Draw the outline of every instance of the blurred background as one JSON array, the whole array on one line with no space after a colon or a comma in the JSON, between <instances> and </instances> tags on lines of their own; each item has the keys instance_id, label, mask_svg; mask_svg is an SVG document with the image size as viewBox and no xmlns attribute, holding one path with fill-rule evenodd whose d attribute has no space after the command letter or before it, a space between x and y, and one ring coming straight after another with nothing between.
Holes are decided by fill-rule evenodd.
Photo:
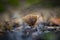
<instances>
[{"instance_id":1,"label":"blurred background","mask_svg":"<svg viewBox=\"0 0 60 40\"><path fill-rule=\"evenodd\" d=\"M47 25L54 27L54 28L56 28L55 26L60 27L60 0L0 0L0 33L2 35L1 33L6 32L5 30L9 30L9 31L13 29L13 25L15 25L15 26L18 25L19 22L21 21L20 19L24 18L26 16L27 19L30 19L28 17L30 17L30 16L26 16L26 15L33 14L33 15L41 16L43 20L43 22L47 23ZM60 37L59 33L60 34L60 29L57 29L58 30L58 32L53 31L53 33L42 34L43 37L43 39L41 40L46 39L46 40L55 40L55 38L56 38L56 40L59 40L59 37ZM32 20L30 20L30 22L33 20L36 20L34 18L32 18ZM35 22L33 22L34 24ZM18 40L20 40L19 38ZM17 40L17 39L14 39ZM37 19L38 20L38 18ZM40 21L40 20L38 22ZM56 36L58 36L56 37ZM33 17L33 16L32 16ZM30 23L31 24L31 23ZM46 36L46 37L45 37ZM2 37L3 38L3 37ZM4 37L5 38L5 37ZM58 38L58 39L57 39ZM2 39L1 39L2 40ZM11 40L11 39L10 39ZM29 40L29 39L28 39ZM38 39L37 40L38 40ZM40 40L40 39L39 39Z\"/></svg>"},{"instance_id":2,"label":"blurred background","mask_svg":"<svg viewBox=\"0 0 60 40\"><path fill-rule=\"evenodd\" d=\"M3 17L3 18L0 18L0 20L4 19L5 20L5 18L7 18L6 21L7 19L11 19L15 17L18 17L18 16L20 17L27 14L30 14L30 13L37 13L37 14L42 14L47 17L47 16L51 17L50 16L59 17L60 16L60 12L59 11L60 11L60 1L59 0L0 0L0 15L1 15L1 17ZM45 15L45 14L47 14ZM4 18L4 17L6 17ZM46 16L47 15L47 16Z\"/></svg>"}]
</instances>

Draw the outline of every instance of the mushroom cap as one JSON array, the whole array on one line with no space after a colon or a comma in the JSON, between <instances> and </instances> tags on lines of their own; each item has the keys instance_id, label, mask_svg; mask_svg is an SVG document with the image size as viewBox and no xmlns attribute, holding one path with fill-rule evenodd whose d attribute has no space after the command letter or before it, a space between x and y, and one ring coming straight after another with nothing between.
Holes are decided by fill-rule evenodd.
<instances>
[{"instance_id":1,"label":"mushroom cap","mask_svg":"<svg viewBox=\"0 0 60 40\"><path fill-rule=\"evenodd\" d=\"M30 26L34 26L39 16L40 15L30 14L28 16L27 14L24 18L23 16L24 23L25 22Z\"/></svg>"},{"instance_id":2,"label":"mushroom cap","mask_svg":"<svg viewBox=\"0 0 60 40\"><path fill-rule=\"evenodd\" d=\"M60 18L51 18L50 21L55 24L60 25Z\"/></svg>"}]
</instances>

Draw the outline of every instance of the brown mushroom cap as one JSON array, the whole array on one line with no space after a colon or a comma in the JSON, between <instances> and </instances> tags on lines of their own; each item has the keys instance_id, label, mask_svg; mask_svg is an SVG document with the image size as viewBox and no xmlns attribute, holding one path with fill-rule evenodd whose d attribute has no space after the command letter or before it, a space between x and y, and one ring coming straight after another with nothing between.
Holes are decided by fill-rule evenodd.
<instances>
[{"instance_id":1,"label":"brown mushroom cap","mask_svg":"<svg viewBox=\"0 0 60 40\"><path fill-rule=\"evenodd\" d=\"M60 25L60 18L51 18L50 21L55 24Z\"/></svg>"},{"instance_id":2,"label":"brown mushroom cap","mask_svg":"<svg viewBox=\"0 0 60 40\"><path fill-rule=\"evenodd\" d=\"M30 15L25 15L27 16L23 17L24 22L25 22L30 26L34 26L39 16L40 15L28 14Z\"/></svg>"}]
</instances>

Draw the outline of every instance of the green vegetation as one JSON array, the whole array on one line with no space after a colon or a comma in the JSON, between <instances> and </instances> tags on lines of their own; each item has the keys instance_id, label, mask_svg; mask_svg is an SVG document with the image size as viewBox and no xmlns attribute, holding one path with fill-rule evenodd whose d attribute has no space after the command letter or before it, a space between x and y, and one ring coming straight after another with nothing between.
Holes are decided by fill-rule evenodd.
<instances>
[{"instance_id":1,"label":"green vegetation","mask_svg":"<svg viewBox=\"0 0 60 40\"><path fill-rule=\"evenodd\" d=\"M54 33L51 32L47 33L43 35L43 39L48 40L56 40L56 34Z\"/></svg>"},{"instance_id":2,"label":"green vegetation","mask_svg":"<svg viewBox=\"0 0 60 40\"><path fill-rule=\"evenodd\" d=\"M7 6L14 6L15 7L19 5L19 0L0 0L0 12L4 12L5 11Z\"/></svg>"},{"instance_id":3,"label":"green vegetation","mask_svg":"<svg viewBox=\"0 0 60 40\"><path fill-rule=\"evenodd\" d=\"M25 3L30 6L33 5L39 5L45 7L53 7L60 6L60 1L58 0L24 0ZM7 5L12 6L14 7L19 6L19 5L22 0L0 0L0 12L2 12L6 10L6 6L9 6Z\"/></svg>"}]
</instances>

